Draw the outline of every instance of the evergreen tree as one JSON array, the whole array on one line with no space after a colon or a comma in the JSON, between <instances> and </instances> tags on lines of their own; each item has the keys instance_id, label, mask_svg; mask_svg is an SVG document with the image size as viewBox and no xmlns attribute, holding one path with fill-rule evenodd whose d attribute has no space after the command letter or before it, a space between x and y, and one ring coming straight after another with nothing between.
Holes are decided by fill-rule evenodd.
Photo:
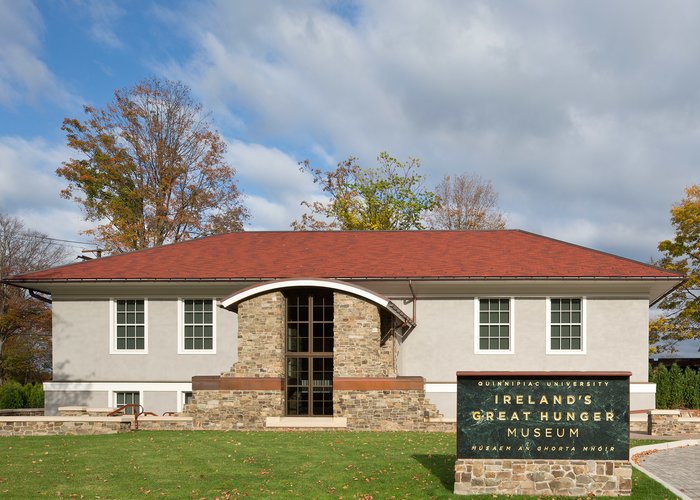
<instances>
[{"instance_id":1,"label":"evergreen tree","mask_svg":"<svg viewBox=\"0 0 700 500\"><path fill-rule=\"evenodd\" d=\"M25 405L24 393L22 385L14 381L9 381L0 386L0 409L16 409L23 408Z\"/></svg>"},{"instance_id":2,"label":"evergreen tree","mask_svg":"<svg viewBox=\"0 0 700 500\"><path fill-rule=\"evenodd\" d=\"M682 407L684 402L684 375L682 370L677 363L673 363L669 371L669 386L668 407L674 409Z\"/></svg>"},{"instance_id":3,"label":"evergreen tree","mask_svg":"<svg viewBox=\"0 0 700 500\"><path fill-rule=\"evenodd\" d=\"M684 371L684 385L683 383L684 400L685 408L694 409L700 408L700 390L699 383L700 373L689 366L687 366Z\"/></svg>"},{"instance_id":4,"label":"evergreen tree","mask_svg":"<svg viewBox=\"0 0 700 500\"><path fill-rule=\"evenodd\" d=\"M670 384L669 372L665 365L659 364L656 370L655 380L656 384L656 407L660 409L665 409L669 407L669 402L668 398L669 394Z\"/></svg>"}]
</instances>

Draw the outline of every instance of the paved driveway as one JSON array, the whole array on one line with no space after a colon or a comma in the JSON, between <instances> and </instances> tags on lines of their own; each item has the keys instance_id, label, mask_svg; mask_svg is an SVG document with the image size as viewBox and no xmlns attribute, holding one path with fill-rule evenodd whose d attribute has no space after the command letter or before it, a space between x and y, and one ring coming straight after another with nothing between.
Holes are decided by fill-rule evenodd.
<instances>
[{"instance_id":1,"label":"paved driveway","mask_svg":"<svg viewBox=\"0 0 700 500\"><path fill-rule=\"evenodd\" d=\"M643 457L639 460L639 465L686 495L693 500L700 500L700 445L693 445L660 450Z\"/></svg>"}]
</instances>

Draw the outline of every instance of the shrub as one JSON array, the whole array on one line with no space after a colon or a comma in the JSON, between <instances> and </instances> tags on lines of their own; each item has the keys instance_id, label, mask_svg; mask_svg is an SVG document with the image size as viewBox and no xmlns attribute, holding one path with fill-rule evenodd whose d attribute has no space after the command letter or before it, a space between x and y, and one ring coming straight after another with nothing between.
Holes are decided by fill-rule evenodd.
<instances>
[{"instance_id":1,"label":"shrub","mask_svg":"<svg viewBox=\"0 0 700 500\"><path fill-rule=\"evenodd\" d=\"M660 409L665 409L669 407L669 398L670 380L668 370L663 364L659 364L656 370L654 379L656 384L656 407Z\"/></svg>"},{"instance_id":2,"label":"shrub","mask_svg":"<svg viewBox=\"0 0 700 500\"><path fill-rule=\"evenodd\" d=\"M651 373L649 378L650 382L656 383L656 407L660 409L675 409L679 408L700 409L700 371L688 366L683 370L675 362L669 370L664 364L658 365L655 371Z\"/></svg>"},{"instance_id":3,"label":"shrub","mask_svg":"<svg viewBox=\"0 0 700 500\"><path fill-rule=\"evenodd\" d=\"M0 408L5 409L16 409L25 407L26 402L22 385L14 381L9 381L0 386Z\"/></svg>"},{"instance_id":4,"label":"shrub","mask_svg":"<svg viewBox=\"0 0 700 500\"><path fill-rule=\"evenodd\" d=\"M669 383L668 406L670 408L680 408L684 406L684 375L682 370L677 363L673 363L669 371Z\"/></svg>"},{"instance_id":5,"label":"shrub","mask_svg":"<svg viewBox=\"0 0 700 500\"><path fill-rule=\"evenodd\" d=\"M32 386L31 390L27 399L27 408L44 408L44 393L43 386L40 382L35 384L31 384Z\"/></svg>"},{"instance_id":6,"label":"shrub","mask_svg":"<svg viewBox=\"0 0 700 500\"><path fill-rule=\"evenodd\" d=\"M691 409L700 408L700 373L689 366L687 366L683 374L684 381L683 382L683 389L684 403L686 407Z\"/></svg>"}]
</instances>

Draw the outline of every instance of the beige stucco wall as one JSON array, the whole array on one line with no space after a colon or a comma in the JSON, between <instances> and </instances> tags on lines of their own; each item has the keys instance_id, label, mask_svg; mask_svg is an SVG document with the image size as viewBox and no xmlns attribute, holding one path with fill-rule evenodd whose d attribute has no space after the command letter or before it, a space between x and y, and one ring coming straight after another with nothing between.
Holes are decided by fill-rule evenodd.
<instances>
[{"instance_id":1,"label":"beige stucco wall","mask_svg":"<svg viewBox=\"0 0 700 500\"><path fill-rule=\"evenodd\" d=\"M631 382L647 382L647 352L648 300L643 298L613 298L602 296L587 296L586 355L546 355L546 297L515 297L514 354L475 354L474 349L474 301L466 284L459 292L460 297L436 298L418 297L416 309L417 327L398 346L397 367L398 375L421 375L429 382L456 382L456 371L632 371ZM217 354L178 354L177 297L146 297L148 301L148 354L110 354L110 298L72 297L53 294L54 382L190 382L192 375L217 375L228 371L237 360L237 314L217 307ZM454 394L444 394L431 396L445 416L453 415ZM171 399L177 404L177 392L158 396L158 406L165 410ZM412 315L412 303L402 297L394 300L408 315ZM119 298L141 298L142 294L124 294ZM632 399L643 399L647 408L649 396L643 395ZM85 392L77 399L94 398ZM74 403L57 401L54 406Z\"/></svg>"},{"instance_id":2,"label":"beige stucco wall","mask_svg":"<svg viewBox=\"0 0 700 500\"><path fill-rule=\"evenodd\" d=\"M53 308L53 381L127 381L190 382L192 375L215 375L227 370L236 358L236 314L216 307L216 354L178 354L178 307L176 299L154 299L146 297L148 301L148 354L110 354L110 299L80 300L63 300L54 297Z\"/></svg>"},{"instance_id":3,"label":"beige stucco wall","mask_svg":"<svg viewBox=\"0 0 700 500\"><path fill-rule=\"evenodd\" d=\"M398 359L399 375L422 375L428 382L456 382L456 371L628 371L632 373L631 382L647 383L648 365L648 301L644 299L630 299L595 297L587 297L585 322L586 336L586 354L564 355L546 353L546 297L516 297L514 305L514 352L510 354L488 354L474 353L474 298L418 299L416 310L417 326L400 345ZM428 399L447 417L454 417L456 410L456 385L455 392L427 392ZM653 394L631 394L631 409L653 408ZM396 301L409 314L412 305Z\"/></svg>"},{"instance_id":4,"label":"beige stucco wall","mask_svg":"<svg viewBox=\"0 0 700 500\"><path fill-rule=\"evenodd\" d=\"M399 347L399 375L423 375L428 382L456 381L456 371L631 371L631 382L647 382L647 352L648 302L641 299L625 299L587 298L586 331L586 354L563 355L546 353L546 298L516 297L514 308L514 354L486 354L474 353L474 299L418 299L416 315L417 326ZM402 306L408 312L411 305Z\"/></svg>"},{"instance_id":5,"label":"beige stucco wall","mask_svg":"<svg viewBox=\"0 0 700 500\"><path fill-rule=\"evenodd\" d=\"M45 394L45 415L58 415L58 408L65 406L74 406L105 407L108 400L108 391L47 391Z\"/></svg>"}]
</instances>

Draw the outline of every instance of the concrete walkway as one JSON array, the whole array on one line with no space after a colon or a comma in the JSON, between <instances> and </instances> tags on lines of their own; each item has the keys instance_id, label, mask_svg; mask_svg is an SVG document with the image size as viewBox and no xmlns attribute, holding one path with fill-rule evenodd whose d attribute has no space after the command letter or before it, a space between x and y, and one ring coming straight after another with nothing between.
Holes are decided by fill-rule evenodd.
<instances>
[{"instance_id":1,"label":"concrete walkway","mask_svg":"<svg viewBox=\"0 0 700 500\"><path fill-rule=\"evenodd\" d=\"M663 484L682 499L700 500L700 440L689 440L649 445L635 448L631 451L631 455L643 453L637 456L637 464L640 469L654 479Z\"/></svg>"}]
</instances>

